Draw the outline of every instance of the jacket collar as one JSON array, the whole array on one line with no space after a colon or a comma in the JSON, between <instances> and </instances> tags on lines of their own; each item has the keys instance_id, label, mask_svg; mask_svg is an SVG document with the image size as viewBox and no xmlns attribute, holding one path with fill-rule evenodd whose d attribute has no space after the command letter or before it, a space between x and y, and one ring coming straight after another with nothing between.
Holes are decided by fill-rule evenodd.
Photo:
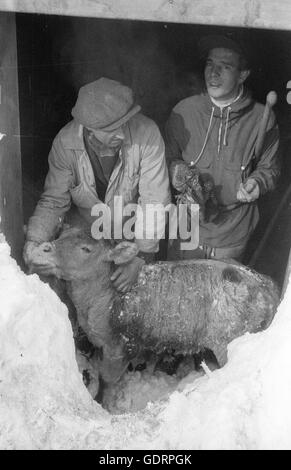
<instances>
[{"instance_id":1,"label":"jacket collar","mask_svg":"<svg viewBox=\"0 0 291 470\"><path fill-rule=\"evenodd\" d=\"M242 95L239 99L225 108L229 108L230 118L231 119L238 115L242 115L253 106L254 102L251 95L249 91L245 89ZM213 107L214 109L214 117L221 117L221 109L212 102L207 92L201 95L202 97L204 110L207 114L211 115Z\"/></svg>"},{"instance_id":2,"label":"jacket collar","mask_svg":"<svg viewBox=\"0 0 291 470\"><path fill-rule=\"evenodd\" d=\"M62 141L64 148L69 149L81 150L85 150L85 148L83 138L83 126L75 121L76 120L72 120L61 130L62 136Z\"/></svg>"}]
</instances>

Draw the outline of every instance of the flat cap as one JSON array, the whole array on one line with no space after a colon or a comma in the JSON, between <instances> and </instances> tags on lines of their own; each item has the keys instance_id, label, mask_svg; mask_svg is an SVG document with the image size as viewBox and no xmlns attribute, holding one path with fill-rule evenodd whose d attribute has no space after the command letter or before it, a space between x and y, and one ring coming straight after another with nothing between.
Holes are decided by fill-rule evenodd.
<instances>
[{"instance_id":1,"label":"flat cap","mask_svg":"<svg viewBox=\"0 0 291 470\"><path fill-rule=\"evenodd\" d=\"M116 81L103 77L80 88L76 103L72 110L72 115L79 123L88 128L97 129L107 131L115 130L131 118L135 114L140 111L141 107L134 103L133 93L130 88Z\"/></svg>"}]
</instances>

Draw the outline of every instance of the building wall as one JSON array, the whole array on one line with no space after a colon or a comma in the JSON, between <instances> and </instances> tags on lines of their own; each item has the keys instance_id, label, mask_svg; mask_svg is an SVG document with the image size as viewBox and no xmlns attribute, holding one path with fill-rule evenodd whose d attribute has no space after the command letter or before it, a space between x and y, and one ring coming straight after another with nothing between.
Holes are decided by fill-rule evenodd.
<instances>
[{"instance_id":1,"label":"building wall","mask_svg":"<svg viewBox=\"0 0 291 470\"><path fill-rule=\"evenodd\" d=\"M20 148L19 125L18 84L16 40L15 23L15 15L11 13L1 13L0 18L0 132L2 136L0 143L0 231L3 232L12 249L12 255L18 259L20 259L23 241L22 197L21 168Z\"/></svg>"},{"instance_id":2,"label":"building wall","mask_svg":"<svg viewBox=\"0 0 291 470\"><path fill-rule=\"evenodd\" d=\"M204 24L252 27L257 28L282 29L290 30L291 20L291 4L289 0L242 0L238 1L230 0L69 0L0 0L0 10L23 12L31 12L52 14L95 17L104 18L137 19L144 20Z\"/></svg>"}]
</instances>

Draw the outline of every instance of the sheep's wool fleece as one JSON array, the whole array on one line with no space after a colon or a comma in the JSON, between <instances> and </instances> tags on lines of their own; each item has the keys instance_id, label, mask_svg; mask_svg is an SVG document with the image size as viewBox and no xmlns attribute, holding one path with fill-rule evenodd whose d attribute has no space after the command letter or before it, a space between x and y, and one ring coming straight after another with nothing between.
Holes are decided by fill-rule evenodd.
<instances>
[{"instance_id":1,"label":"sheep's wool fleece","mask_svg":"<svg viewBox=\"0 0 291 470\"><path fill-rule=\"evenodd\" d=\"M36 275L25 275L10 256L10 250L2 236L0 247L0 449L208 449L291 449L291 318L290 314L291 292L290 284L271 326L267 330L256 334L246 334L232 342L228 349L228 362L225 367L198 378L186 381L184 387L175 389L168 398L151 403L142 411L116 416L111 415L92 400L84 385L76 364L71 326L67 316L66 308L48 286L42 283Z\"/></svg>"}]
</instances>

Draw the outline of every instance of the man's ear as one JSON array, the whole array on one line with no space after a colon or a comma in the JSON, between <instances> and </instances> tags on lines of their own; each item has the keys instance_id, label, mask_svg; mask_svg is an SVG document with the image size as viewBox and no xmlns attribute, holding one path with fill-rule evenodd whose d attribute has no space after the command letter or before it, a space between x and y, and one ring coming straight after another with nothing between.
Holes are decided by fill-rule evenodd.
<instances>
[{"instance_id":1,"label":"man's ear","mask_svg":"<svg viewBox=\"0 0 291 470\"><path fill-rule=\"evenodd\" d=\"M242 70L240 73L240 82L241 84L245 82L245 81L248 77L250 74L250 70Z\"/></svg>"},{"instance_id":2,"label":"man's ear","mask_svg":"<svg viewBox=\"0 0 291 470\"><path fill-rule=\"evenodd\" d=\"M135 242L122 241L116 246L107 253L106 260L109 261L114 261L115 264L118 265L126 263L130 261L136 256L137 256L139 250Z\"/></svg>"}]
</instances>

